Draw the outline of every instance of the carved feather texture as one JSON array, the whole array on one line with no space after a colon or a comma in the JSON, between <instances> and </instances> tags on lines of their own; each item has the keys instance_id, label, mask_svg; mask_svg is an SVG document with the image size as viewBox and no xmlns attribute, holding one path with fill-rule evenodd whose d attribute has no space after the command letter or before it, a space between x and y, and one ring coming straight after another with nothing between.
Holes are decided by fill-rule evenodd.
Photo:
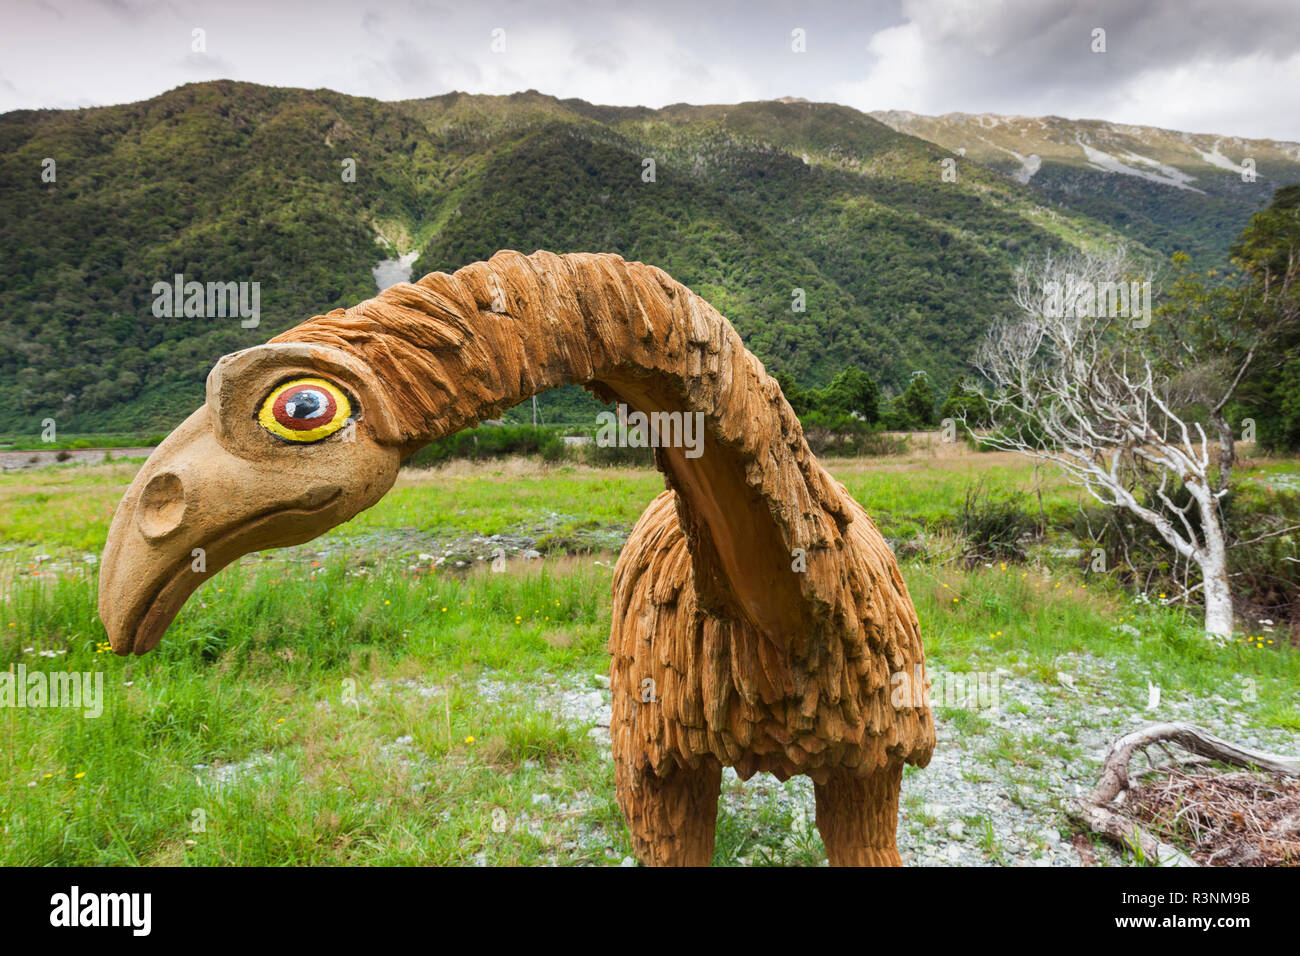
<instances>
[{"instance_id":1,"label":"carved feather texture","mask_svg":"<svg viewBox=\"0 0 1300 956\"><path fill-rule=\"evenodd\" d=\"M612 255L503 252L485 261L394 287L354 307L316 317L272 341L317 342L344 349L370 365L384 384L405 451L479 422L542 390L572 382L638 409L703 413L706 430L704 453L694 461L669 448L655 452L668 487L645 511L620 555L614 576L611 638L612 732L620 800L630 818L670 820L672 808L636 805L679 768L712 777L718 765L734 766L742 778L767 770L782 779L803 772L821 784L835 774L876 781L895 775L902 762L927 764L934 746L934 722L924 699L899 707L890 702L895 674L911 679L924 661L916 614L892 553L865 511L816 461L780 388L714 308L661 270ZM806 571L793 570L796 549L806 555Z\"/></svg>"}]
</instances>

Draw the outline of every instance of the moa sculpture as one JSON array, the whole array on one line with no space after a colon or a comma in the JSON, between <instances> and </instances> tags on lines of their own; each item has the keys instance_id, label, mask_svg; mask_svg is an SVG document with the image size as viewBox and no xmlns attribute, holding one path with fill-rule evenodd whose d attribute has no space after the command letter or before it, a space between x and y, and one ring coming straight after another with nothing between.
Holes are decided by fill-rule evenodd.
<instances>
[{"instance_id":1,"label":"moa sculpture","mask_svg":"<svg viewBox=\"0 0 1300 956\"><path fill-rule=\"evenodd\" d=\"M534 394L568 382L583 385L600 398L646 412L703 413L704 439L693 453L669 443L654 452L667 486L635 525L614 570L611 638L612 739L618 797L640 858L648 864L707 865L711 859L722 766L733 766L742 779L764 770L782 779L806 773L815 783L816 820L832 864L897 865L897 808L903 765L928 763L935 741L916 614L892 553L864 509L817 463L781 390L719 312L663 271L613 255L500 252L487 261L396 286L349 309L315 317L262 345L220 358L207 379L206 402L159 445L133 481L114 517L101 564L98 609L118 654L151 650L197 586L244 553L305 542L373 505L392 487L401 461L428 442L489 419Z\"/></svg>"}]
</instances>

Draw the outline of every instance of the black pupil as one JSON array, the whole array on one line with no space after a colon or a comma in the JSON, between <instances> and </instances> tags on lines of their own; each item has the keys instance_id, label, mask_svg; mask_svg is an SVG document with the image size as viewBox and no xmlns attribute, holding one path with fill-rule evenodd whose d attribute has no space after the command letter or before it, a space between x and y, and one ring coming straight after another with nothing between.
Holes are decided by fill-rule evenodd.
<instances>
[{"instance_id":1,"label":"black pupil","mask_svg":"<svg viewBox=\"0 0 1300 956\"><path fill-rule=\"evenodd\" d=\"M321 403L319 397L312 392L305 391L294 394L286 404L286 410L295 418L303 419L317 416L321 411Z\"/></svg>"}]
</instances>

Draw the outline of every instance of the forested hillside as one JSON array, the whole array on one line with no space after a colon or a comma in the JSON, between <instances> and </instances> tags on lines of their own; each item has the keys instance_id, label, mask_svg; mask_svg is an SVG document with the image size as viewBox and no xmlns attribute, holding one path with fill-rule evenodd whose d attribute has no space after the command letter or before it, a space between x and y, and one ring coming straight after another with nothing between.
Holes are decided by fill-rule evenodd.
<instances>
[{"instance_id":1,"label":"forested hillside","mask_svg":"<svg viewBox=\"0 0 1300 956\"><path fill-rule=\"evenodd\" d=\"M868 370L888 393L901 391L915 370L925 369L942 395L961 372L976 337L1003 306L1011 267L1025 254L1122 233L1105 208L1061 203L1058 195L967 158L955 158L956 181L944 181L942 161L955 155L846 107L785 101L709 107L613 108L528 93L497 97L456 94L392 104L340 94L221 81L183 86L146 102L85 110L11 112L0 122L0 432L36 433L47 416L68 431L167 429L202 401L204 377L218 355L258 343L310 316L375 294L371 268L380 260L418 250L414 274L453 269L502 248L610 251L658 265L717 305L769 368L811 388L850 364ZM178 274L200 282L260 282L260 325L245 329L238 318L156 317L153 286ZM1152 256L1185 237L1203 245L1202 229L1185 228L1179 214L1163 226L1169 235L1138 230ZM544 406L553 417L567 402L551 397ZM355 160L355 181L346 181L347 160Z\"/></svg>"}]
</instances>

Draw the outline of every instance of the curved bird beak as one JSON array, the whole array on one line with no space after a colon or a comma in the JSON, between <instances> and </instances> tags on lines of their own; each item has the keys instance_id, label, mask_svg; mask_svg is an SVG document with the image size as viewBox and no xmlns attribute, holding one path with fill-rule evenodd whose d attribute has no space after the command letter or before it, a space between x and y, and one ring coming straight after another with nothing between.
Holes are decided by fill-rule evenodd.
<instances>
[{"instance_id":1,"label":"curved bird beak","mask_svg":"<svg viewBox=\"0 0 1300 956\"><path fill-rule=\"evenodd\" d=\"M223 358L208 379L209 400L159 445L132 482L114 516L100 565L99 610L114 652L142 654L155 647L189 596L205 581L243 554L306 542L377 502L393 485L401 458L396 447L376 440L372 425L347 439L300 445L285 444L256 425L254 408L264 394L263 383L285 375L267 356L280 360L304 346L265 346ZM318 375L322 363L312 362L304 370Z\"/></svg>"}]
</instances>

